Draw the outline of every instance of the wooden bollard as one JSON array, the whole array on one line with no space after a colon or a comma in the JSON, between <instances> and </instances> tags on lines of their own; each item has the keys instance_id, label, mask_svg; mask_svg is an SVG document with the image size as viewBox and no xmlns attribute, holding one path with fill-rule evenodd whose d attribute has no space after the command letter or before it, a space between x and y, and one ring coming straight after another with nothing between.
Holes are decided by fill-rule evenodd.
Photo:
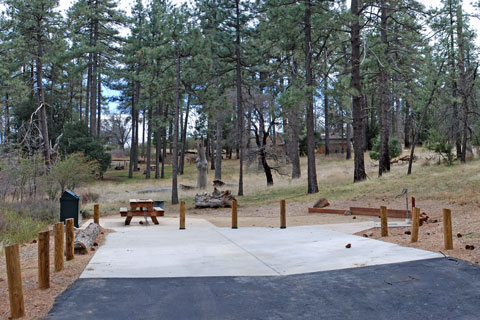
<instances>
[{"instance_id":1,"label":"wooden bollard","mask_svg":"<svg viewBox=\"0 0 480 320\"><path fill-rule=\"evenodd\" d=\"M413 210L412 222L411 239L411 243L416 242L418 241L419 227L420 212L420 208L414 207Z\"/></svg>"},{"instance_id":2,"label":"wooden bollard","mask_svg":"<svg viewBox=\"0 0 480 320\"><path fill-rule=\"evenodd\" d=\"M281 229L285 229L286 227L286 200L282 199L280 202L280 227Z\"/></svg>"},{"instance_id":3,"label":"wooden bollard","mask_svg":"<svg viewBox=\"0 0 480 320\"><path fill-rule=\"evenodd\" d=\"M184 230L185 228L185 203L186 202L182 201L180 203L180 230Z\"/></svg>"},{"instance_id":4,"label":"wooden bollard","mask_svg":"<svg viewBox=\"0 0 480 320\"><path fill-rule=\"evenodd\" d=\"M232 229L237 229L238 227L238 217L237 206L237 202L238 201L234 200L232 202Z\"/></svg>"},{"instance_id":5,"label":"wooden bollard","mask_svg":"<svg viewBox=\"0 0 480 320\"><path fill-rule=\"evenodd\" d=\"M99 224L100 216L100 208L99 204L94 204L94 222L95 224Z\"/></svg>"},{"instance_id":6,"label":"wooden bollard","mask_svg":"<svg viewBox=\"0 0 480 320\"><path fill-rule=\"evenodd\" d=\"M381 236L384 237L388 237L388 220L387 209L385 206L381 206L380 208L381 226Z\"/></svg>"},{"instance_id":7,"label":"wooden bollard","mask_svg":"<svg viewBox=\"0 0 480 320\"><path fill-rule=\"evenodd\" d=\"M64 220L66 221L66 260L69 261L74 259L74 218Z\"/></svg>"},{"instance_id":8,"label":"wooden bollard","mask_svg":"<svg viewBox=\"0 0 480 320\"><path fill-rule=\"evenodd\" d=\"M20 318L25 315L25 311L23 293L22 284L21 269L19 251L19 245L18 244L5 247L6 259L6 263L8 283L9 294L10 308L10 314L12 319Z\"/></svg>"},{"instance_id":9,"label":"wooden bollard","mask_svg":"<svg viewBox=\"0 0 480 320\"><path fill-rule=\"evenodd\" d=\"M443 214L443 220L444 240L444 246L445 250L453 250L452 226L451 209L444 209L442 210Z\"/></svg>"},{"instance_id":10,"label":"wooden bollard","mask_svg":"<svg viewBox=\"0 0 480 320\"><path fill-rule=\"evenodd\" d=\"M46 231L38 233L38 285L39 289L48 289L50 286L50 251L49 249L50 235L49 231Z\"/></svg>"},{"instance_id":11,"label":"wooden bollard","mask_svg":"<svg viewBox=\"0 0 480 320\"><path fill-rule=\"evenodd\" d=\"M416 206L416 200L414 196L411 197L411 202L412 208L415 208Z\"/></svg>"},{"instance_id":12,"label":"wooden bollard","mask_svg":"<svg viewBox=\"0 0 480 320\"><path fill-rule=\"evenodd\" d=\"M64 226L63 222L60 222L55 224L55 255L54 257L55 271L62 271L64 268Z\"/></svg>"}]
</instances>

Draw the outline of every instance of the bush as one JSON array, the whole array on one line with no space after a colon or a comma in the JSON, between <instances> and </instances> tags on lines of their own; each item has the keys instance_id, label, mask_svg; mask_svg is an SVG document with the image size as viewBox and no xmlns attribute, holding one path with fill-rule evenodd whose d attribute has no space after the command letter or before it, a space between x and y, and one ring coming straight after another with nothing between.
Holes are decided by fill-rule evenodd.
<instances>
[{"instance_id":1,"label":"bush","mask_svg":"<svg viewBox=\"0 0 480 320\"><path fill-rule=\"evenodd\" d=\"M395 137L393 137L389 139L388 148L389 146L389 155L390 159L396 158L397 157L401 155L402 151L402 147L400 141ZM379 160L380 152L380 140L381 139L377 138L373 146L373 150L369 153L371 159L375 160Z\"/></svg>"},{"instance_id":2,"label":"bush","mask_svg":"<svg viewBox=\"0 0 480 320\"><path fill-rule=\"evenodd\" d=\"M87 160L92 161L97 161L99 165L99 174L101 175L109 168L111 161L111 155L105 151L104 144L100 138L90 136L88 127L86 125L83 121L78 121L65 124L62 137L60 143L60 151L63 156L80 152L84 154Z\"/></svg>"},{"instance_id":3,"label":"bush","mask_svg":"<svg viewBox=\"0 0 480 320\"><path fill-rule=\"evenodd\" d=\"M22 244L29 241L37 236L38 232L45 230L48 226L48 222L22 215L13 211L8 210L0 215L0 246L3 246L17 244Z\"/></svg>"},{"instance_id":4,"label":"bush","mask_svg":"<svg viewBox=\"0 0 480 320\"><path fill-rule=\"evenodd\" d=\"M94 178L99 166L96 161L87 161L81 153L69 154L64 159L57 162L52 166L48 176L44 177L43 181L45 185L44 188L50 200L54 200L67 189L73 190L81 183Z\"/></svg>"},{"instance_id":5,"label":"bush","mask_svg":"<svg viewBox=\"0 0 480 320\"><path fill-rule=\"evenodd\" d=\"M455 155L453 152L453 145L443 141L437 141L439 142L430 143L427 145L427 149L431 150L438 154L443 160L443 161L447 166L451 166L454 164L455 160Z\"/></svg>"}]
</instances>

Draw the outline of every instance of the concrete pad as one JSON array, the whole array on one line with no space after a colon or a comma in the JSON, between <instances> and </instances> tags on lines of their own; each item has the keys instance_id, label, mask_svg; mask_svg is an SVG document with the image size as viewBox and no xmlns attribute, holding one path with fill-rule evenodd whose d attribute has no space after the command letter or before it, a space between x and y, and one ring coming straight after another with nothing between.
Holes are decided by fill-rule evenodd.
<instances>
[{"instance_id":1,"label":"concrete pad","mask_svg":"<svg viewBox=\"0 0 480 320\"><path fill-rule=\"evenodd\" d=\"M243 228L234 230L229 228L218 228L202 219L187 219L186 230L178 230L178 218L159 218L160 225L140 225L134 219L131 226L123 226L123 217L101 219L101 225L117 231L108 235L106 242L97 252L80 278L128 278L230 276L251 276L284 275L402 262L441 257L439 254L352 235L330 230L320 226L290 227L286 229L258 228ZM344 248L347 243L353 244L351 249Z\"/></svg>"}]
</instances>

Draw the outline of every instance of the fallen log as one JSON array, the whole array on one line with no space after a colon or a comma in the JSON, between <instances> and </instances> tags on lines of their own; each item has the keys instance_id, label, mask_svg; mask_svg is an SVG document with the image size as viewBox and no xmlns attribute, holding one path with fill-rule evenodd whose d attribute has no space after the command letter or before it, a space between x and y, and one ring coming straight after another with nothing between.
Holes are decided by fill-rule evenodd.
<instances>
[{"instance_id":1,"label":"fallen log","mask_svg":"<svg viewBox=\"0 0 480 320\"><path fill-rule=\"evenodd\" d=\"M214 187L212 194L205 193L201 194L197 194L194 199L195 208L210 208L231 207L232 205L232 201L235 199L229 190L221 191Z\"/></svg>"},{"instance_id":2,"label":"fallen log","mask_svg":"<svg viewBox=\"0 0 480 320\"><path fill-rule=\"evenodd\" d=\"M92 223L85 229L80 231L75 235L74 244L74 252L77 254L87 254L90 247L92 247L95 240L100 232L100 225Z\"/></svg>"}]
</instances>

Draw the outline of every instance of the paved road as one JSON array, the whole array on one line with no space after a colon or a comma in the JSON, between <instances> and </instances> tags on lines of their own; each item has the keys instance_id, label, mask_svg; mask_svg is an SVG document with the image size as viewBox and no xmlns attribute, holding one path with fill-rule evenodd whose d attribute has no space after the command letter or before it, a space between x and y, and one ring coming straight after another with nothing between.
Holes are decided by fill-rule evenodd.
<instances>
[{"instance_id":1,"label":"paved road","mask_svg":"<svg viewBox=\"0 0 480 320\"><path fill-rule=\"evenodd\" d=\"M208 320L219 319L368 319L409 320L422 319L480 319L480 268L461 261L457 263L443 258L431 259L340 270L282 276L236 277L139 278L81 278L58 298L47 319L204 319Z\"/></svg>"}]
</instances>

